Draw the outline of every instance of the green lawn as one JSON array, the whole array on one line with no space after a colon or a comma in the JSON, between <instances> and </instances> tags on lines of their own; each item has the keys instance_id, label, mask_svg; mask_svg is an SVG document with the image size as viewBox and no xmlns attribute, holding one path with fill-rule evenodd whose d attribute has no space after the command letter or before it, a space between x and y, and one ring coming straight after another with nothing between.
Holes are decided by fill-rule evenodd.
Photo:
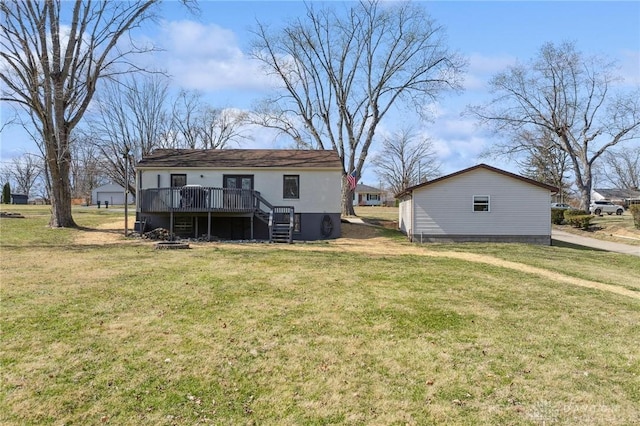
<instances>
[{"instance_id":1,"label":"green lawn","mask_svg":"<svg viewBox=\"0 0 640 426\"><path fill-rule=\"evenodd\" d=\"M2 303L0 313L2 335L0 405L0 424L17 425L65 424L170 425L221 424L364 424L627 425L640 422L640 299L568 284L564 281L491 264L447 257L447 253L469 253L544 269L557 274L638 291L640 262L631 256L558 247L488 244L416 246L390 236L387 243L397 245L399 251L377 253L367 248L368 240L348 250L338 242L286 245L213 243L192 245L192 250L154 250L151 242L121 240L113 244L78 244L79 238L104 223L120 219L122 212L78 208L75 218L84 229L47 229L47 209L9 206L25 214L26 219L0 219Z\"/></svg>"}]
</instances>

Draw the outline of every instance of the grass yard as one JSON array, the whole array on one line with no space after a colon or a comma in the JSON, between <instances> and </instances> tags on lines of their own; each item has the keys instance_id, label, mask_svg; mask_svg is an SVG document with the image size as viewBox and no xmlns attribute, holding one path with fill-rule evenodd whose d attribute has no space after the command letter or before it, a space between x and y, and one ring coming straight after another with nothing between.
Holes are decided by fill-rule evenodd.
<instances>
[{"instance_id":1,"label":"grass yard","mask_svg":"<svg viewBox=\"0 0 640 426\"><path fill-rule=\"evenodd\" d=\"M412 245L386 231L344 224L346 239L288 245L211 243L192 244L190 250L154 250L152 242L121 237L122 212L77 207L74 217L83 229L47 229L47 208L27 206L2 206L3 210L21 211L25 219L0 219L1 344L0 425L184 425L207 424L322 425L332 424L561 425L627 425L640 423L640 263L637 257L559 247L538 247L515 244ZM369 220L392 221L387 211L376 212Z\"/></svg>"}]
</instances>

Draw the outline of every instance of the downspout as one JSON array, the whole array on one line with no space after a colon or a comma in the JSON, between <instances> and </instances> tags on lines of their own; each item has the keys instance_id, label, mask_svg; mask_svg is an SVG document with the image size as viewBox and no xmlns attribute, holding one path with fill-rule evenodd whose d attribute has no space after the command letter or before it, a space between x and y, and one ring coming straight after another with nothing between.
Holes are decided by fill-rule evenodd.
<instances>
[{"instance_id":1,"label":"downspout","mask_svg":"<svg viewBox=\"0 0 640 426\"><path fill-rule=\"evenodd\" d=\"M409 238L410 242L413 242L413 235L412 233L415 228L415 224L414 209L413 190L410 194L410 206L411 226L411 233Z\"/></svg>"}]
</instances>

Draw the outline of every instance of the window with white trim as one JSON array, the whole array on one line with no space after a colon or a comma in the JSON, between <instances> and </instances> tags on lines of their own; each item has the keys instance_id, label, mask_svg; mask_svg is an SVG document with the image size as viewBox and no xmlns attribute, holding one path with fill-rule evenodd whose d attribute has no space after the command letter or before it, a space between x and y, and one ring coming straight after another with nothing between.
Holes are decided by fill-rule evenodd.
<instances>
[{"instance_id":1,"label":"window with white trim","mask_svg":"<svg viewBox=\"0 0 640 426\"><path fill-rule=\"evenodd\" d=\"M299 199L299 175L283 175L283 199Z\"/></svg>"},{"instance_id":2,"label":"window with white trim","mask_svg":"<svg viewBox=\"0 0 640 426\"><path fill-rule=\"evenodd\" d=\"M473 211L476 212L490 212L490 196L488 195L474 195L473 198Z\"/></svg>"}]
</instances>

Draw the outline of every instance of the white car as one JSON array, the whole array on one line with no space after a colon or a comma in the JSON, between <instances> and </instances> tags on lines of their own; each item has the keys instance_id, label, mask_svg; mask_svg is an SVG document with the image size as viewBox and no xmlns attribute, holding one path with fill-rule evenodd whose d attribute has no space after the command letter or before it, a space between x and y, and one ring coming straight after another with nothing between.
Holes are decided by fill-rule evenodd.
<instances>
[{"instance_id":1,"label":"white car","mask_svg":"<svg viewBox=\"0 0 640 426\"><path fill-rule=\"evenodd\" d=\"M623 207L615 204L609 201L595 201L591 203L589 210L591 213L599 216L605 213L611 216L614 212L617 215L623 215L624 211Z\"/></svg>"},{"instance_id":2,"label":"white car","mask_svg":"<svg viewBox=\"0 0 640 426\"><path fill-rule=\"evenodd\" d=\"M571 206L565 203L551 203L551 208L554 209L570 210L574 210L575 209Z\"/></svg>"}]
</instances>

